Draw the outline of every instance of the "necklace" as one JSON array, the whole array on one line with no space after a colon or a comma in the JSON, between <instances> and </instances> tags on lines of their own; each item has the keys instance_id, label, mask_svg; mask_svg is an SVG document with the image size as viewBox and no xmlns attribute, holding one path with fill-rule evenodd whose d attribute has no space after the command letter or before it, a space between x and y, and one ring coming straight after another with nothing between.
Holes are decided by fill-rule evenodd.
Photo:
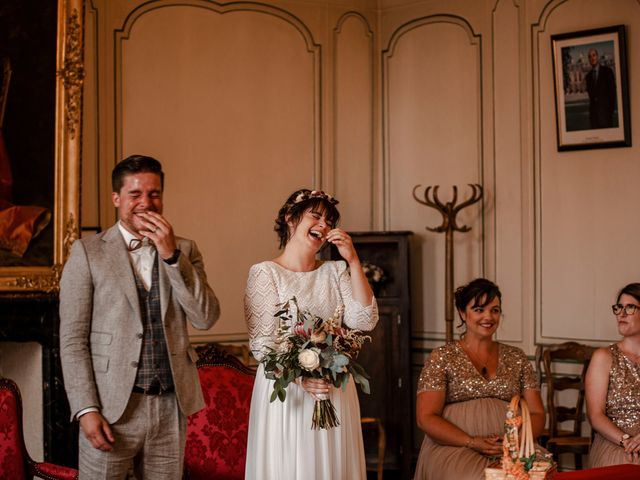
<instances>
[{"instance_id":1,"label":"necklace","mask_svg":"<svg viewBox=\"0 0 640 480\"><path fill-rule=\"evenodd\" d=\"M489 351L489 352L484 361L480 360L479 358L469 347L463 340L460 340L460 344L465 352L471 359L473 364L477 368L476 364L481 366L480 371L482 378L489 379L488 374L488 368L487 366L492 356L493 351Z\"/></svg>"}]
</instances>

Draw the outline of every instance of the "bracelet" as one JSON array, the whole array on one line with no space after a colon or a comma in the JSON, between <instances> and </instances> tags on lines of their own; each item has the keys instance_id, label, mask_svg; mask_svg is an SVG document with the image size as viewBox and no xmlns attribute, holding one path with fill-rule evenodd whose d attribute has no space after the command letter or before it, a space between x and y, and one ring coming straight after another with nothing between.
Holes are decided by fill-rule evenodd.
<instances>
[{"instance_id":1,"label":"bracelet","mask_svg":"<svg viewBox=\"0 0 640 480\"><path fill-rule=\"evenodd\" d=\"M467 441L464 446L466 448L470 448L473 444L475 440L475 438L476 437L472 436Z\"/></svg>"},{"instance_id":2,"label":"bracelet","mask_svg":"<svg viewBox=\"0 0 640 480\"><path fill-rule=\"evenodd\" d=\"M619 445L622 447L624 447L624 442L630 438L630 436L628 433L624 433L621 437L619 441Z\"/></svg>"}]
</instances>

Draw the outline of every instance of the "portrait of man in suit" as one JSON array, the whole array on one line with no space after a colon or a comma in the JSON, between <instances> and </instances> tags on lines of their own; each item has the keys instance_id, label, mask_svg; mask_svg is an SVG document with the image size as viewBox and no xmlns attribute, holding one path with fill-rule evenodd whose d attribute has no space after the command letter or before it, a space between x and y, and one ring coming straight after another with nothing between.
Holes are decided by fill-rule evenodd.
<instances>
[{"instance_id":1,"label":"portrait of man in suit","mask_svg":"<svg viewBox=\"0 0 640 480\"><path fill-rule=\"evenodd\" d=\"M220 315L219 301L207 282L203 260L195 242L175 235L171 224L163 215L164 174L160 162L149 156L133 155L117 164L112 173L112 201L118 212L118 222L104 232L74 242L60 282L60 344L64 381L73 420L79 420L79 467L81 479L123 479L133 466L138 479L180 479L182 474L187 417L205 406L196 368L197 354L189 343L187 323L198 329L209 329Z\"/></svg>"},{"instance_id":2,"label":"portrait of man in suit","mask_svg":"<svg viewBox=\"0 0 640 480\"><path fill-rule=\"evenodd\" d=\"M590 48L588 54L588 58L591 69L586 76L586 83L589 100L589 120L591 129L611 128L618 126L614 116L616 109L616 86L615 77L612 69L607 66L601 64L598 52L595 48Z\"/></svg>"}]
</instances>

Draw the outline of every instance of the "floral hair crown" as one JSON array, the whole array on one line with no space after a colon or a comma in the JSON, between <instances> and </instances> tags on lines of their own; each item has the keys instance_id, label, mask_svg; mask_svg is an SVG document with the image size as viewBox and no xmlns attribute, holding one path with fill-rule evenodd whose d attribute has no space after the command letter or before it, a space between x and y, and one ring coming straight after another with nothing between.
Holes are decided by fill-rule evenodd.
<instances>
[{"instance_id":1,"label":"floral hair crown","mask_svg":"<svg viewBox=\"0 0 640 480\"><path fill-rule=\"evenodd\" d=\"M339 203L339 201L330 195L325 193L326 192L315 190L310 191L306 191L298 194L293 201L294 205L304 201L317 198L317 199L321 199L327 201L330 205L335 205Z\"/></svg>"}]
</instances>

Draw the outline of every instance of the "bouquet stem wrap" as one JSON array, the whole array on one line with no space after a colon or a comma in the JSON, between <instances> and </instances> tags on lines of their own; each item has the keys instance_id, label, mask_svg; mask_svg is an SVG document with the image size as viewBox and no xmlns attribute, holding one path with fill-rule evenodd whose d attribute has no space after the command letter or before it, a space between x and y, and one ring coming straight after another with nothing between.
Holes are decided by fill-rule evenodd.
<instances>
[{"instance_id":1,"label":"bouquet stem wrap","mask_svg":"<svg viewBox=\"0 0 640 480\"><path fill-rule=\"evenodd\" d=\"M340 425L340 423L333 403L327 395L314 395L316 397L312 419L312 429L314 430L335 428Z\"/></svg>"}]
</instances>

